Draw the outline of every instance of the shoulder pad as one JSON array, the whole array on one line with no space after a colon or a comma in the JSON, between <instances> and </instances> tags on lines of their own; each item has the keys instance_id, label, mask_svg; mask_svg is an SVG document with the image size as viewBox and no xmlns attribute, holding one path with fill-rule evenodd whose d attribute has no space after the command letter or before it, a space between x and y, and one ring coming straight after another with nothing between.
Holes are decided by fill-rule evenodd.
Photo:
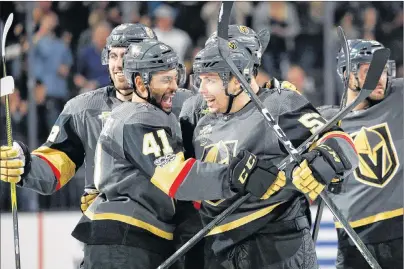
<instances>
[{"instance_id":1,"label":"shoulder pad","mask_svg":"<svg viewBox=\"0 0 404 269\"><path fill-rule=\"evenodd\" d=\"M106 93L111 87L112 86L108 86L80 94L74 97L68 101L65 105L65 109L69 109L70 113L72 113L72 114L81 112L90 108L96 109L100 109L100 105L103 101L104 102L103 98Z\"/></svg>"}]
</instances>

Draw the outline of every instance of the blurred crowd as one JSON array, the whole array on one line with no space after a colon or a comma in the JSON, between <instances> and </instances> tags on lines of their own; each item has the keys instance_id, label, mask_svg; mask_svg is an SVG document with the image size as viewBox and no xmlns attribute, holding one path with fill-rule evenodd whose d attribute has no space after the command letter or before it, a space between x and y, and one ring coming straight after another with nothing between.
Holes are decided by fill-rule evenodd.
<instances>
[{"instance_id":1,"label":"blurred crowd","mask_svg":"<svg viewBox=\"0 0 404 269\"><path fill-rule=\"evenodd\" d=\"M27 141L27 126L28 104L27 82L29 73L35 78L34 89L38 119L38 139L39 145L45 141L52 126L67 100L83 92L89 91L110 84L107 67L101 65L100 56L108 35L113 27L125 22L140 22L153 28L159 39L173 47L186 66L189 73L192 69L192 59L203 46L208 36L216 30L219 2L203 2L191 1L177 2L147 1L131 2L51 2L35 2L32 9L27 9L27 2L2 2L0 4L0 27L1 32L8 14L14 13L13 25L7 37L6 62L8 73L13 76L16 82L16 92L10 96L10 107L12 118L14 139ZM325 89L328 82L324 80L324 55L329 54L335 55L338 48L336 28L333 33L335 48L323 49L324 36L325 8L326 2L245 2L237 1L233 10L231 23L247 25L257 31L266 28L270 29L272 39L263 55L263 63L258 78L259 82L268 81L270 77L291 81L315 106L324 105ZM342 25L348 39L362 38L378 40L391 50L392 59L396 61L398 78L403 76L403 2L339 2L334 2L334 26ZM84 183L82 173L78 173L74 179L58 193L51 196L39 196L31 191L18 189L20 210L25 211L72 209L78 210ZM0 211L10 211L9 186L0 182ZM33 42L31 47L27 39L26 12L32 12ZM338 104L341 91L337 91L334 104ZM4 100L2 100L2 118L4 115ZM3 130L0 139L4 144L4 136ZM0 120L4 131L4 118ZM31 57L30 66L27 57Z\"/></svg>"}]
</instances>

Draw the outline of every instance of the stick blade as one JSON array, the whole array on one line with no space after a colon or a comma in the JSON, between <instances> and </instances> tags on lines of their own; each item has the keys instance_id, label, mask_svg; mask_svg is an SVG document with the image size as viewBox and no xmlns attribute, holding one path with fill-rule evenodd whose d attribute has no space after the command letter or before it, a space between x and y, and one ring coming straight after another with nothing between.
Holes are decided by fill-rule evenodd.
<instances>
[{"instance_id":1,"label":"stick blade","mask_svg":"<svg viewBox=\"0 0 404 269\"><path fill-rule=\"evenodd\" d=\"M390 56L390 50L387 48L383 48L374 52L371 63L370 64L364 84L361 90L361 92L366 92L366 94L371 94L368 92L372 92L376 87Z\"/></svg>"},{"instance_id":2,"label":"stick blade","mask_svg":"<svg viewBox=\"0 0 404 269\"><path fill-rule=\"evenodd\" d=\"M14 80L12 76L7 76L5 77L0 79L0 97L1 97L14 93L14 91L15 85Z\"/></svg>"},{"instance_id":3,"label":"stick blade","mask_svg":"<svg viewBox=\"0 0 404 269\"><path fill-rule=\"evenodd\" d=\"M13 20L13 13L11 13L8 18L5 24L2 36L2 45L1 43L2 54L3 58L5 55L5 47L6 37L8 33L8 32L11 27Z\"/></svg>"}]
</instances>

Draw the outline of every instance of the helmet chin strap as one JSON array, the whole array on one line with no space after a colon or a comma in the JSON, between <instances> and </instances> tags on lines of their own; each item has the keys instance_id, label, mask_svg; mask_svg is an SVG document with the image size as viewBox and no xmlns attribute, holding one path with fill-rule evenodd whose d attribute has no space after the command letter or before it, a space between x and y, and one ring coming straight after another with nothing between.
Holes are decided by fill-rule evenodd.
<instances>
[{"instance_id":1,"label":"helmet chin strap","mask_svg":"<svg viewBox=\"0 0 404 269\"><path fill-rule=\"evenodd\" d=\"M142 97L135 88L133 92L138 96L138 97L155 106L159 108L165 112L162 108L161 105L162 104L158 104L156 99L152 94L152 92L149 86L150 85L145 85L145 87L147 91L147 97Z\"/></svg>"},{"instance_id":2,"label":"helmet chin strap","mask_svg":"<svg viewBox=\"0 0 404 269\"><path fill-rule=\"evenodd\" d=\"M229 98L229 100L226 112L224 113L227 114L230 112L235 98L240 95L243 91L241 88L237 94L229 94L228 91L227 86L225 89L225 93Z\"/></svg>"},{"instance_id":3,"label":"helmet chin strap","mask_svg":"<svg viewBox=\"0 0 404 269\"><path fill-rule=\"evenodd\" d=\"M133 94L134 90L132 88L132 91L128 93L125 94L123 93L115 86L113 81L110 75L109 76L110 82L113 87L114 85L114 89L121 94L121 95L127 97L125 96L129 96Z\"/></svg>"},{"instance_id":4,"label":"helmet chin strap","mask_svg":"<svg viewBox=\"0 0 404 269\"><path fill-rule=\"evenodd\" d=\"M114 87L116 90L118 92L122 95L126 97L127 96L129 96L133 94L134 90L132 88L132 91L128 93L125 94L120 91L120 90L115 87Z\"/></svg>"}]
</instances>

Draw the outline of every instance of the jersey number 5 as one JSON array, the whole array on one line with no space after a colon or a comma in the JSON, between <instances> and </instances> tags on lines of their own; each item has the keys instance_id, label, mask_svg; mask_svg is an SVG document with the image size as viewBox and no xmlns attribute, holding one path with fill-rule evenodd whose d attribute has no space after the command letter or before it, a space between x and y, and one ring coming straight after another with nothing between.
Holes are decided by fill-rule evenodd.
<instances>
[{"instance_id":1,"label":"jersey number 5","mask_svg":"<svg viewBox=\"0 0 404 269\"><path fill-rule=\"evenodd\" d=\"M158 144L154 132L151 132L144 135L143 142L143 153L144 155L148 155L152 153L154 154L156 158L160 157L163 152L163 155L167 155L173 153L173 150L169 143L166 132L162 129L161 129L156 132L158 137L161 142L161 146ZM162 149L161 151L161 147L162 145Z\"/></svg>"},{"instance_id":2,"label":"jersey number 5","mask_svg":"<svg viewBox=\"0 0 404 269\"><path fill-rule=\"evenodd\" d=\"M316 130L322 126L326 123L325 119L320 115L317 113L307 113L300 117L298 121L304 126L309 129L312 134L316 132Z\"/></svg>"}]
</instances>

